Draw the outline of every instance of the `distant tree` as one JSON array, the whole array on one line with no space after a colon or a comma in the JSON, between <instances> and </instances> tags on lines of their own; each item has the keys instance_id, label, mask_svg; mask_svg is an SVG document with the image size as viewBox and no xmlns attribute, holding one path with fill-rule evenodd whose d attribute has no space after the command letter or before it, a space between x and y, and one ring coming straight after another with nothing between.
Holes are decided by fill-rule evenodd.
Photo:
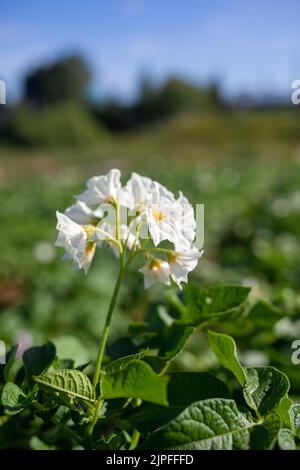
<instances>
[{"instance_id":1,"label":"distant tree","mask_svg":"<svg viewBox=\"0 0 300 470\"><path fill-rule=\"evenodd\" d=\"M198 85L177 77L170 77L165 83L159 86L154 85L149 79L145 79L141 82L140 93L140 97L136 105L137 112L141 121L146 121L171 115L183 111L192 111L196 112L216 110L223 107L223 103L219 93L219 89L218 85L214 83L204 86Z\"/></svg>"},{"instance_id":2,"label":"distant tree","mask_svg":"<svg viewBox=\"0 0 300 470\"><path fill-rule=\"evenodd\" d=\"M69 101L77 102L84 99L88 83L90 79L90 72L86 62L82 57L75 55L63 58L52 64L39 67L31 72L25 79L25 88L24 92L26 101L28 101L36 106L40 106Z\"/></svg>"}]
</instances>

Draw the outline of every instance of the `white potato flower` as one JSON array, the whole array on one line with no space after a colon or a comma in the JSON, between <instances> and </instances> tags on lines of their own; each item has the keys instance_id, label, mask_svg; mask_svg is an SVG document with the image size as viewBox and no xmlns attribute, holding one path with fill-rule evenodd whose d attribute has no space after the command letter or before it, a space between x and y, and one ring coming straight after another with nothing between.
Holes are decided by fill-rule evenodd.
<instances>
[{"instance_id":1,"label":"white potato flower","mask_svg":"<svg viewBox=\"0 0 300 470\"><path fill-rule=\"evenodd\" d=\"M147 177L143 177L133 172L132 175L121 194L120 203L132 211L132 215L139 215L139 221L144 221L147 225L151 236L156 247L162 240L169 240L174 243L177 238L176 218L173 211L179 212L180 208L176 203L174 195L160 184Z\"/></svg>"},{"instance_id":2,"label":"white potato flower","mask_svg":"<svg viewBox=\"0 0 300 470\"><path fill-rule=\"evenodd\" d=\"M163 186L156 182L153 182L151 186L151 190L148 204L146 210L146 218L150 234L154 244L156 247L162 240L168 240L173 243L177 243L179 240L181 213L181 208L175 199L174 195Z\"/></svg>"},{"instance_id":3,"label":"white potato flower","mask_svg":"<svg viewBox=\"0 0 300 470\"><path fill-rule=\"evenodd\" d=\"M121 174L118 169L112 169L105 175L97 176L92 178L87 181L87 190L82 193L76 197L78 201L86 202L84 203L88 204L95 204L112 203L118 200L119 195L121 188L120 176Z\"/></svg>"},{"instance_id":4,"label":"white potato flower","mask_svg":"<svg viewBox=\"0 0 300 470\"><path fill-rule=\"evenodd\" d=\"M180 248L186 249L190 247L195 238L196 232L196 223L193 206L189 202L185 196L179 191L179 197L176 201L180 208L179 213L179 217L178 238L177 247L182 247Z\"/></svg>"},{"instance_id":5,"label":"white potato flower","mask_svg":"<svg viewBox=\"0 0 300 470\"><path fill-rule=\"evenodd\" d=\"M96 245L94 237L96 229L92 225L82 226L73 221L67 216L57 211L57 224L58 236L55 245L59 247L63 247L65 251L64 259L69 259L73 260L73 269L83 269L87 273L93 258L95 251Z\"/></svg>"},{"instance_id":6,"label":"white potato flower","mask_svg":"<svg viewBox=\"0 0 300 470\"><path fill-rule=\"evenodd\" d=\"M67 216L72 220L77 223L81 225L96 225L103 216L103 210L100 208L93 210L86 204L82 201L78 201L77 203L73 205L66 209L65 214Z\"/></svg>"},{"instance_id":7,"label":"white potato flower","mask_svg":"<svg viewBox=\"0 0 300 470\"><path fill-rule=\"evenodd\" d=\"M57 212L58 223L57 228L59 233L55 245L65 248L66 253L64 258L73 260L73 265L76 270L82 268L86 272L91 264L96 248L104 244L109 246L117 256L121 256L123 265L127 268L136 254L144 254L148 259L151 251L152 261L148 262L140 271L144 274L144 284L148 289L156 280L169 285L172 279L181 289L181 282L187 282L188 273L196 267L199 258L203 253L192 247L196 232L196 222L193 207L182 194L176 199L173 193L169 191L162 185L146 177L133 173L125 186L121 186L119 169L112 169L105 175L95 177L88 180L86 190L77 197L77 203L66 209L64 214ZM169 242L175 246L169 249L157 246L164 241ZM164 253L166 259L157 259L152 256L154 252ZM154 248L147 245L149 239L153 242Z\"/></svg>"},{"instance_id":8,"label":"white potato flower","mask_svg":"<svg viewBox=\"0 0 300 470\"><path fill-rule=\"evenodd\" d=\"M169 262L157 259L152 260L142 268L138 270L144 274L144 285L146 289L152 286L156 282L162 282L163 284L170 285L170 273Z\"/></svg>"},{"instance_id":9,"label":"white potato flower","mask_svg":"<svg viewBox=\"0 0 300 470\"><path fill-rule=\"evenodd\" d=\"M192 271L196 268L199 259L202 255L204 251L199 251L196 247L192 247L192 248L181 251L174 251L169 253L168 256L170 275L173 281L182 289L181 283L183 282L188 283L188 273Z\"/></svg>"},{"instance_id":10,"label":"white potato flower","mask_svg":"<svg viewBox=\"0 0 300 470\"><path fill-rule=\"evenodd\" d=\"M123 206L131 210L131 215L144 214L149 203L149 199L151 194L151 189L152 181L150 178L141 176L133 172L125 187L121 190L120 195L120 201Z\"/></svg>"}]
</instances>

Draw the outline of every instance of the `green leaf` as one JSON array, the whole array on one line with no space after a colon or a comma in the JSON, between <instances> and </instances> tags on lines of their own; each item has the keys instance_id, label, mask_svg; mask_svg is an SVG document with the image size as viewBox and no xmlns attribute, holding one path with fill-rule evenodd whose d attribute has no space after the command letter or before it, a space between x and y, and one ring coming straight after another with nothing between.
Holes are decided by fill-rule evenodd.
<instances>
[{"instance_id":1,"label":"green leaf","mask_svg":"<svg viewBox=\"0 0 300 470\"><path fill-rule=\"evenodd\" d=\"M101 386L102 396L104 399L117 398L123 397L128 398L132 397L163 405L168 405L167 396L167 389L168 377L164 376L160 376L155 373L149 365L142 361L134 360L128 363L122 370L108 374L103 374L101 381Z\"/></svg>"},{"instance_id":2,"label":"green leaf","mask_svg":"<svg viewBox=\"0 0 300 470\"><path fill-rule=\"evenodd\" d=\"M167 329L159 352L159 356L163 357L169 360L173 359L181 352L190 336L194 333L195 330L196 329L190 326L186 326L179 322L175 322Z\"/></svg>"},{"instance_id":3,"label":"green leaf","mask_svg":"<svg viewBox=\"0 0 300 470\"><path fill-rule=\"evenodd\" d=\"M112 374L122 370L126 365L134 360L138 360L143 358L143 352L139 353L126 356L123 357L111 362L104 368L104 372L107 374Z\"/></svg>"},{"instance_id":4,"label":"green leaf","mask_svg":"<svg viewBox=\"0 0 300 470\"><path fill-rule=\"evenodd\" d=\"M44 450L56 450L56 447L53 445L49 445L44 442L39 438L36 436L32 436L30 439L29 443L30 449L35 450L41 451Z\"/></svg>"},{"instance_id":5,"label":"green leaf","mask_svg":"<svg viewBox=\"0 0 300 470\"><path fill-rule=\"evenodd\" d=\"M264 419L263 423L263 427L267 430L268 434L268 440L267 444L266 449L271 449L274 447L277 440L278 434L281 427L281 421L280 417L277 412L276 412L268 414Z\"/></svg>"},{"instance_id":6,"label":"green leaf","mask_svg":"<svg viewBox=\"0 0 300 470\"><path fill-rule=\"evenodd\" d=\"M57 356L61 359L72 359L75 369L79 365L89 362L91 359L91 354L88 349L82 343L77 337L66 335L62 335L64 336L60 336L53 341L56 349Z\"/></svg>"},{"instance_id":7,"label":"green leaf","mask_svg":"<svg viewBox=\"0 0 300 470\"><path fill-rule=\"evenodd\" d=\"M196 326L205 321L214 318L240 312L245 305L250 289L242 286L225 286L202 289L196 285L191 283L189 283L184 292L184 297L183 301L186 307L187 307L181 315L182 320L189 324Z\"/></svg>"},{"instance_id":8,"label":"green leaf","mask_svg":"<svg viewBox=\"0 0 300 470\"><path fill-rule=\"evenodd\" d=\"M247 318L256 329L271 328L276 322L280 320L285 316L283 311L272 305L262 300L258 300L251 308L246 318Z\"/></svg>"},{"instance_id":9,"label":"green leaf","mask_svg":"<svg viewBox=\"0 0 300 470\"><path fill-rule=\"evenodd\" d=\"M252 450L265 450L269 448L269 437L268 432L263 425L259 424L253 428L250 433L250 441L249 448Z\"/></svg>"},{"instance_id":10,"label":"green leaf","mask_svg":"<svg viewBox=\"0 0 300 470\"><path fill-rule=\"evenodd\" d=\"M277 408L276 409L276 414L279 416L282 428L285 427L290 428L291 426L291 417L289 411L292 405L293 405L293 401L287 396L283 397L285 398L282 398Z\"/></svg>"},{"instance_id":11,"label":"green leaf","mask_svg":"<svg viewBox=\"0 0 300 470\"><path fill-rule=\"evenodd\" d=\"M278 444L280 449L283 450L296 450L295 435L291 430L284 428L279 431L278 438Z\"/></svg>"},{"instance_id":12,"label":"green leaf","mask_svg":"<svg viewBox=\"0 0 300 470\"><path fill-rule=\"evenodd\" d=\"M273 367L267 366L263 366L261 367L247 368L247 381L243 391L245 399L248 405L256 411L258 415L262 416L266 415L273 410L279 405L281 400L285 397L289 389L289 382L286 375Z\"/></svg>"},{"instance_id":13,"label":"green leaf","mask_svg":"<svg viewBox=\"0 0 300 470\"><path fill-rule=\"evenodd\" d=\"M141 334L147 333L149 331L149 327L147 323L148 322L142 321L135 321L137 322L133 322L129 323L128 327L128 331L130 335L135 336Z\"/></svg>"},{"instance_id":14,"label":"green leaf","mask_svg":"<svg viewBox=\"0 0 300 470\"><path fill-rule=\"evenodd\" d=\"M187 408L171 422L157 430L147 438L141 447L142 449L187 450L243 450L249 448L250 432L256 425L237 409L236 403L232 400L220 399L210 399L194 403Z\"/></svg>"},{"instance_id":15,"label":"green leaf","mask_svg":"<svg viewBox=\"0 0 300 470\"><path fill-rule=\"evenodd\" d=\"M241 365L237 356L237 351L235 343L233 339L229 336L225 334L216 333L208 330L208 335L209 343L212 349L216 355L219 361L223 366L231 371L242 386L244 386L247 379L246 374L244 369Z\"/></svg>"},{"instance_id":16,"label":"green leaf","mask_svg":"<svg viewBox=\"0 0 300 470\"><path fill-rule=\"evenodd\" d=\"M95 401L95 393L91 383L88 377L82 372L78 370L70 369L62 369L50 374L44 375L38 377L34 377L34 380L38 383L40 387L61 394L65 394L69 396L88 401Z\"/></svg>"},{"instance_id":17,"label":"green leaf","mask_svg":"<svg viewBox=\"0 0 300 470\"><path fill-rule=\"evenodd\" d=\"M143 361L150 365L151 367L154 371L155 372L160 375L165 372L169 365L169 363L166 359L159 356L144 355L143 357Z\"/></svg>"},{"instance_id":18,"label":"green leaf","mask_svg":"<svg viewBox=\"0 0 300 470\"><path fill-rule=\"evenodd\" d=\"M168 387L168 397L173 406L187 406L193 402L209 398L229 398L229 390L226 384L211 374L206 372L178 372L170 375L170 381Z\"/></svg>"},{"instance_id":19,"label":"green leaf","mask_svg":"<svg viewBox=\"0 0 300 470\"><path fill-rule=\"evenodd\" d=\"M188 406L195 402L210 398L229 398L229 391L226 384L209 373L187 372L170 373L170 380L168 386L168 397L169 407L164 407L146 403L138 407L128 418L130 422L140 433L144 435L160 427L173 419L177 416Z\"/></svg>"},{"instance_id":20,"label":"green leaf","mask_svg":"<svg viewBox=\"0 0 300 470\"><path fill-rule=\"evenodd\" d=\"M5 425L9 420L10 419L9 416L5 415L0 415L0 427Z\"/></svg>"},{"instance_id":21,"label":"green leaf","mask_svg":"<svg viewBox=\"0 0 300 470\"><path fill-rule=\"evenodd\" d=\"M5 364L0 364L0 382L4 383L10 381L9 373L15 359L16 354L18 347L19 346L15 345L6 353L5 360Z\"/></svg>"},{"instance_id":22,"label":"green leaf","mask_svg":"<svg viewBox=\"0 0 300 470\"><path fill-rule=\"evenodd\" d=\"M297 435L298 438L300 438L300 404L294 404L289 410L289 414L292 428L293 432Z\"/></svg>"},{"instance_id":23,"label":"green leaf","mask_svg":"<svg viewBox=\"0 0 300 470\"><path fill-rule=\"evenodd\" d=\"M29 375L40 375L46 371L51 365L55 358L56 354L56 348L52 342L48 342L40 346L33 347L25 351L23 355L23 360L26 370Z\"/></svg>"},{"instance_id":24,"label":"green leaf","mask_svg":"<svg viewBox=\"0 0 300 470\"><path fill-rule=\"evenodd\" d=\"M11 415L16 414L20 412L27 406L29 402L28 402L27 398L23 392L18 386L11 382L7 382L3 389L1 399L2 404L6 413Z\"/></svg>"}]
</instances>

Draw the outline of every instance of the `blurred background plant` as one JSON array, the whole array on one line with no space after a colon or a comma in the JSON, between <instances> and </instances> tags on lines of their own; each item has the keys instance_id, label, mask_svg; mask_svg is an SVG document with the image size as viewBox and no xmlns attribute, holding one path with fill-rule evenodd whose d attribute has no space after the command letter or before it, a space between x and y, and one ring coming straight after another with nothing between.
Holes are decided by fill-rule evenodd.
<instances>
[{"instance_id":1,"label":"blurred background plant","mask_svg":"<svg viewBox=\"0 0 300 470\"><path fill-rule=\"evenodd\" d=\"M290 105L288 84L285 93L266 93L263 87L241 93L237 86L234 94L224 91L221 80L197 78L182 67L167 67L160 80L139 68L139 87L124 97L117 93L93 93L91 89L95 66L89 58L89 48L71 40L66 45L62 35L53 53L51 44L39 63L27 60L25 73L14 71L23 84L5 106L0 106L0 192L2 204L0 218L0 338L10 344L17 341L24 346L50 339L56 343L60 354L84 364L93 357L111 292L116 266L109 252L98 255L88 276L72 271L70 265L59 261L60 254L53 247L55 236L55 211L72 204L72 195L82 192L85 179L118 166L126 177L132 171L151 176L174 191L181 189L193 203L205 203L205 254L192 277L200 286L234 283L251 286L253 293L275 304L283 315L276 318L255 318L251 327L228 325L227 331L237 337L242 362L249 364L260 362L279 366L290 378L294 395L300 396L300 367L291 363L291 342L300 338L300 246L300 130L299 107ZM131 273L122 292L119 309L114 318L111 342L112 357L127 353L128 343L118 339L128 331L129 322L142 320L158 303L166 304L165 289L155 288L145 294L140 274ZM205 338L198 333L190 341L188 350L182 354L177 367L186 370L205 370L215 366ZM146 17L149 5L143 10L143 2L136 2L142 12L128 20L120 12L119 23L148 24L155 30L155 16ZM34 31L47 22L47 7L41 7L41 17L31 4L32 21L30 28ZM4 2L3 19L17 18L16 2ZM181 31L187 35L182 41L184 51L195 44L187 24L180 23ZM272 22L278 24L280 13L275 11L263 33L267 41ZM257 81L263 79L254 56L247 56L250 68L257 69ZM169 16L161 16L164 25L169 17L175 24L178 19L169 2ZM201 14L193 2L188 19L195 29L193 17ZM281 17L281 25L289 25L291 42L293 37L293 29L286 16ZM5 49L14 53L13 39L7 38ZM211 52L207 44L207 51L201 59L208 64ZM118 44L122 44L122 35L114 25ZM229 13L225 11L224 24L229 23ZM61 23L66 17L67 11L61 10ZM63 31L70 31L72 27L65 22ZM243 65L235 63L233 74ZM234 48L242 48L237 37ZM115 73L122 75L122 63ZM88 34L88 25L83 24L82 29ZM259 52L259 45L254 43L253 50ZM254 22L250 42L255 35ZM93 19L91 10L86 17Z\"/></svg>"}]
</instances>

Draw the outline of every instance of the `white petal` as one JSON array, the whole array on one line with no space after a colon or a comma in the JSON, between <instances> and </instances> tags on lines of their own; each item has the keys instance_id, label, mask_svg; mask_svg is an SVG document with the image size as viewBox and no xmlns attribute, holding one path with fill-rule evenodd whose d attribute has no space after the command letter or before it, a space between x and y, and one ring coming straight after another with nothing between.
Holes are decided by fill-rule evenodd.
<instances>
[{"instance_id":1,"label":"white petal","mask_svg":"<svg viewBox=\"0 0 300 470\"><path fill-rule=\"evenodd\" d=\"M203 252L199 252L195 246L187 250L179 252L178 251L174 252L174 256L172 257L172 261L170 261L170 270L171 276L175 283L181 287L181 282L187 282L187 277L188 273L195 269L198 263L199 258L202 256Z\"/></svg>"},{"instance_id":2,"label":"white petal","mask_svg":"<svg viewBox=\"0 0 300 470\"><path fill-rule=\"evenodd\" d=\"M87 190L81 194L77 196L77 200L83 201L88 204L101 204L106 202L110 202L111 199L118 199L119 193L121 189L120 177L121 175L120 171L116 169L108 171L107 175L103 175L91 178L87 182Z\"/></svg>"},{"instance_id":3,"label":"white petal","mask_svg":"<svg viewBox=\"0 0 300 470\"><path fill-rule=\"evenodd\" d=\"M177 201L180 208L179 226L179 231L178 242L183 249L189 247L195 237L196 231L196 223L193 206L189 202L187 198L180 192Z\"/></svg>"},{"instance_id":4,"label":"white petal","mask_svg":"<svg viewBox=\"0 0 300 470\"><path fill-rule=\"evenodd\" d=\"M56 245L65 248L66 253L65 254L64 259L73 259L73 268L78 269L82 268L86 273L93 258L95 251L95 244L89 244L92 242L87 242L87 235L83 228L78 224L72 221L69 217L64 214L57 212L57 220L58 218L57 228L59 232Z\"/></svg>"},{"instance_id":5,"label":"white petal","mask_svg":"<svg viewBox=\"0 0 300 470\"><path fill-rule=\"evenodd\" d=\"M149 288L150 287L156 282L161 282L168 285L170 284L170 273L169 264L165 261L159 261L157 260L159 264L158 266L152 267L151 266L151 262L147 264L142 268L138 270L144 274L144 284L145 288Z\"/></svg>"},{"instance_id":6,"label":"white petal","mask_svg":"<svg viewBox=\"0 0 300 470\"><path fill-rule=\"evenodd\" d=\"M130 209L138 211L142 211L147 204L152 181L150 178L141 176L136 173L132 173L131 177L128 181L125 187L121 192L120 198L121 204Z\"/></svg>"},{"instance_id":7,"label":"white petal","mask_svg":"<svg viewBox=\"0 0 300 470\"><path fill-rule=\"evenodd\" d=\"M77 223L81 225L86 225L94 223L94 221L103 217L103 212L101 208L94 210L90 209L84 202L80 201L66 209L65 214L72 220Z\"/></svg>"}]
</instances>

